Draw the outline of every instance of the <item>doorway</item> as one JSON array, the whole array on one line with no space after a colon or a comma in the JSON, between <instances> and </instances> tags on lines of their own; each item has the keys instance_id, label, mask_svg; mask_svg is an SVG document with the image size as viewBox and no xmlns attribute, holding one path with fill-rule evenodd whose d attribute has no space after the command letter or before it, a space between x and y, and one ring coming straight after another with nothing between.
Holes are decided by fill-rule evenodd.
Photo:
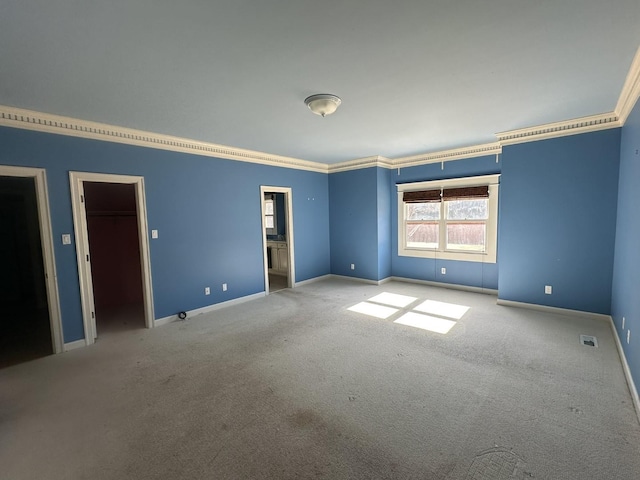
<instances>
[{"instance_id":1,"label":"doorway","mask_svg":"<svg viewBox=\"0 0 640 480\"><path fill-rule=\"evenodd\" d=\"M0 303L4 311L0 318L0 368L31 360L62 351L62 345L57 288L55 282L55 274L45 176L44 170L29 168L0 166L0 266Z\"/></svg>"},{"instance_id":2,"label":"doorway","mask_svg":"<svg viewBox=\"0 0 640 480\"><path fill-rule=\"evenodd\" d=\"M293 227L292 196L291 188L281 187L261 186L260 191L261 195L262 233L264 252L265 290L267 294L288 288L292 288L295 284L294 246Z\"/></svg>"},{"instance_id":3,"label":"doorway","mask_svg":"<svg viewBox=\"0 0 640 480\"><path fill-rule=\"evenodd\" d=\"M143 328L151 328L153 324L153 312L145 202L143 177L70 172L77 254L80 277L86 344L93 343L98 336L113 332Z\"/></svg>"},{"instance_id":4,"label":"doorway","mask_svg":"<svg viewBox=\"0 0 640 480\"><path fill-rule=\"evenodd\" d=\"M135 185L131 184L92 182L84 182L85 203L88 239L93 287L96 327L96 334L100 335L109 332L145 328L144 308L141 266L135 192Z\"/></svg>"}]
</instances>

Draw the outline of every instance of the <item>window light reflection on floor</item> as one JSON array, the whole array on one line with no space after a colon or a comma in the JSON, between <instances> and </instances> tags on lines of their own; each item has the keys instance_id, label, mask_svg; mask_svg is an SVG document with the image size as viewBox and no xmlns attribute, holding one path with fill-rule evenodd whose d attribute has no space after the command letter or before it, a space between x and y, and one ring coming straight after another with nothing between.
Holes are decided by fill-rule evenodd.
<instances>
[{"instance_id":1,"label":"window light reflection on floor","mask_svg":"<svg viewBox=\"0 0 640 480\"><path fill-rule=\"evenodd\" d=\"M409 326L442 334L447 334L456 323L471 307L432 300L427 300L412 308L409 306L419 299L414 297L386 292L383 292L365 301L352 306L348 310L382 319L386 319L398 313L406 312L393 323Z\"/></svg>"},{"instance_id":2,"label":"window light reflection on floor","mask_svg":"<svg viewBox=\"0 0 640 480\"><path fill-rule=\"evenodd\" d=\"M414 310L420 312L459 320L468 311L470 307L454 304L429 300L426 301L415 307Z\"/></svg>"},{"instance_id":3,"label":"window light reflection on floor","mask_svg":"<svg viewBox=\"0 0 640 480\"><path fill-rule=\"evenodd\" d=\"M400 324L434 332L442 334L447 334L449 331L456 323L455 321L430 316L418 313L408 312L393 322Z\"/></svg>"},{"instance_id":4,"label":"window light reflection on floor","mask_svg":"<svg viewBox=\"0 0 640 480\"><path fill-rule=\"evenodd\" d=\"M360 313L378 318L385 319L393 315L399 311L398 309L366 302L362 302L347 309L354 312Z\"/></svg>"},{"instance_id":5,"label":"window light reflection on floor","mask_svg":"<svg viewBox=\"0 0 640 480\"><path fill-rule=\"evenodd\" d=\"M369 299L368 301L378 303L395 307L402 308L406 307L418 299L414 297L386 292L383 292Z\"/></svg>"}]
</instances>

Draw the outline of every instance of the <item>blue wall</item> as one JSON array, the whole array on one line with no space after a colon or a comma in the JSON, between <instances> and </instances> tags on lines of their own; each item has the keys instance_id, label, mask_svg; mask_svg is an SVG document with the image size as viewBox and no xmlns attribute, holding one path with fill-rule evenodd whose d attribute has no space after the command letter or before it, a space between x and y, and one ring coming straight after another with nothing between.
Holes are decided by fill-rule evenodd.
<instances>
[{"instance_id":1,"label":"blue wall","mask_svg":"<svg viewBox=\"0 0 640 480\"><path fill-rule=\"evenodd\" d=\"M264 291L264 279L260 200L260 185L292 186L296 276L298 282L330 272L329 235L328 180L325 174L225 160L141 147L0 127L0 164L46 168L63 325L64 341L71 342L84 337L75 249L73 245L63 246L60 241L62 233L73 233L69 171L95 172L144 176L149 229L159 229L159 238L150 240L152 277L156 319L189 310ZM204 296L204 286L211 286L211 296ZM223 282L229 284L227 293L220 290Z\"/></svg>"},{"instance_id":2,"label":"blue wall","mask_svg":"<svg viewBox=\"0 0 640 480\"><path fill-rule=\"evenodd\" d=\"M392 257L392 243L391 239L392 235L391 210L391 191L389 188L391 176L391 171L387 169L377 168L377 212L378 242L378 280L387 278L391 276L392 272L391 255Z\"/></svg>"},{"instance_id":3,"label":"blue wall","mask_svg":"<svg viewBox=\"0 0 640 480\"><path fill-rule=\"evenodd\" d=\"M495 174L500 173L501 165L497 163L495 155L491 155L448 162L444 163L444 168L440 163L415 166L391 171L390 180L391 219L392 271L393 276L491 289L498 289L498 264L409 257L398 255L398 213L397 184ZM498 257L500 260L500 241L498 237ZM442 266L446 268L446 275L440 274ZM501 203L502 191L498 195Z\"/></svg>"},{"instance_id":4,"label":"blue wall","mask_svg":"<svg viewBox=\"0 0 640 480\"><path fill-rule=\"evenodd\" d=\"M331 260L331 273L377 281L391 277L391 197L389 188L390 170L376 167L329 174ZM355 270L350 269L350 264L355 264Z\"/></svg>"},{"instance_id":5,"label":"blue wall","mask_svg":"<svg viewBox=\"0 0 640 480\"><path fill-rule=\"evenodd\" d=\"M499 272L499 298L509 300L605 314L610 314L620 149L620 128L504 147L502 156L501 203L499 234L500 257ZM553 295L544 295L545 284L553 287Z\"/></svg>"},{"instance_id":6,"label":"blue wall","mask_svg":"<svg viewBox=\"0 0 640 480\"><path fill-rule=\"evenodd\" d=\"M622 129L621 141L617 220L611 313L636 385L640 386L640 312L640 160L640 103L637 103ZM629 345L626 340L628 329L632 331ZM622 329L622 316L625 316L625 328Z\"/></svg>"},{"instance_id":7,"label":"blue wall","mask_svg":"<svg viewBox=\"0 0 640 480\"><path fill-rule=\"evenodd\" d=\"M634 209L640 202L635 184L639 180L638 140L640 133L638 106L623 128L504 147L499 164L494 155L454 161L392 170L373 167L330 175L9 128L0 128L0 164L44 167L47 172L65 341L70 342L83 337L75 248L59 243L61 233L73 233L68 171L78 171L138 175L145 177L149 229L159 229L159 238L150 241L155 311L157 318L264 291L259 185L290 186L292 190L297 282L331 273L375 280L394 276L496 289L502 299L601 313L612 312L619 330L622 315L626 315L627 327L640 331L640 305L635 292L640 286L640 250L634 244L640 233L640 218ZM397 184L501 173L498 255L499 263L491 264L398 256ZM630 350L627 354L638 370L639 355ZM553 295L544 295L545 284L553 285ZM203 288L210 285L212 294L205 298ZM220 290L223 282L229 285L227 293ZM440 275L440 267L446 267L447 275ZM616 210L619 206L616 240Z\"/></svg>"},{"instance_id":8,"label":"blue wall","mask_svg":"<svg viewBox=\"0 0 640 480\"><path fill-rule=\"evenodd\" d=\"M331 259L331 273L335 274L379 281L378 264L379 253L378 244L378 168L373 167L329 174L329 196ZM355 264L355 270L350 269L350 264Z\"/></svg>"}]
</instances>

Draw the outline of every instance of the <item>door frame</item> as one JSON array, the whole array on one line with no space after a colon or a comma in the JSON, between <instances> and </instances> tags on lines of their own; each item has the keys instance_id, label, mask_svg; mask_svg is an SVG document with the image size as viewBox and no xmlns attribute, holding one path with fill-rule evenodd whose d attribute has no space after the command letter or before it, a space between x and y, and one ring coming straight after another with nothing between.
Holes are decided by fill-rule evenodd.
<instances>
[{"instance_id":1,"label":"door frame","mask_svg":"<svg viewBox=\"0 0 640 480\"><path fill-rule=\"evenodd\" d=\"M265 292L268 296L269 292L268 256L267 241L267 237L265 221L265 205L264 196L268 193L285 193L285 217L287 237L288 267L287 275L289 288L295 288L295 265L294 244L292 187L281 187L260 185L260 192L261 218L262 233Z\"/></svg>"},{"instance_id":2,"label":"door frame","mask_svg":"<svg viewBox=\"0 0 640 480\"><path fill-rule=\"evenodd\" d=\"M140 254L145 322L146 328L154 328L154 312L150 260L150 251L148 231L144 177L137 176L81 172L69 172L74 226L76 241L76 249L84 328L85 332L85 343L89 345L94 343L97 335L95 312L95 302L93 292L93 282L89 252L89 243L86 212L84 200L84 182L96 182L120 184L134 184L136 194L136 209Z\"/></svg>"},{"instance_id":3,"label":"door frame","mask_svg":"<svg viewBox=\"0 0 640 480\"><path fill-rule=\"evenodd\" d=\"M37 168L0 165L0 176L21 177L34 179L36 190L36 201L38 212L43 261L52 343L54 353L60 353L64 351L64 346L59 295L55 262L52 228L46 173L45 169Z\"/></svg>"}]
</instances>

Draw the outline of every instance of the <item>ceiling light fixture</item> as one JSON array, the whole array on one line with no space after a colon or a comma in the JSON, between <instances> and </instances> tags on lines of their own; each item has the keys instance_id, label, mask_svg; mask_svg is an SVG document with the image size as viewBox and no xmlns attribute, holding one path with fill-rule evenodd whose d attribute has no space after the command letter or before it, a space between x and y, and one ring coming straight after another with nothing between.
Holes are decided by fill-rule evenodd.
<instances>
[{"instance_id":1,"label":"ceiling light fixture","mask_svg":"<svg viewBox=\"0 0 640 480\"><path fill-rule=\"evenodd\" d=\"M307 97L304 102L314 114L324 117L335 112L341 103L341 100L338 96L330 94L318 94Z\"/></svg>"}]
</instances>

